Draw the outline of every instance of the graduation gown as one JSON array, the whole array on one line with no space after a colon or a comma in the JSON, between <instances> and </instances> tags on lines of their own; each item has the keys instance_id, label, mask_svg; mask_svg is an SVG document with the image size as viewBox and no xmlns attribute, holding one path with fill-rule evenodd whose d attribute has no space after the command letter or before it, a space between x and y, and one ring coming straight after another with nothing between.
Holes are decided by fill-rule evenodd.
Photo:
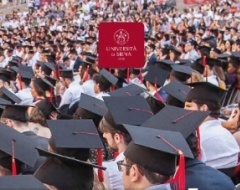
<instances>
[{"instance_id":1,"label":"graduation gown","mask_svg":"<svg viewBox=\"0 0 240 190\"><path fill-rule=\"evenodd\" d=\"M224 107L230 104L238 103L240 100L240 86L236 86L238 85L235 83L233 84L232 84L228 90L228 91L225 95L222 101L222 106L224 106Z\"/></svg>"}]
</instances>

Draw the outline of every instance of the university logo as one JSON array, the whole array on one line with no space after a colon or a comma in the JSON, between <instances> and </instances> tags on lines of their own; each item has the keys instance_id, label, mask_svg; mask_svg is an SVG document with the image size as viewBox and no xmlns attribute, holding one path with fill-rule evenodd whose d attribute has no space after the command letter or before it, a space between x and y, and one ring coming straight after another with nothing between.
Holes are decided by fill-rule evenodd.
<instances>
[{"instance_id":1,"label":"university logo","mask_svg":"<svg viewBox=\"0 0 240 190\"><path fill-rule=\"evenodd\" d=\"M113 38L114 36L114 41L119 45L125 45L129 40L129 34L126 30L122 29L120 29L115 32Z\"/></svg>"}]
</instances>

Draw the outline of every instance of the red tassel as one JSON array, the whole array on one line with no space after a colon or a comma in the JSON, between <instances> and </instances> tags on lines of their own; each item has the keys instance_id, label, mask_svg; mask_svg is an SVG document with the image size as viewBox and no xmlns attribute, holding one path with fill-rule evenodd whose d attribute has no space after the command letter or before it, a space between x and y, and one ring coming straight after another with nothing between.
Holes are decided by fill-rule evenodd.
<instances>
[{"instance_id":1,"label":"red tassel","mask_svg":"<svg viewBox=\"0 0 240 190\"><path fill-rule=\"evenodd\" d=\"M204 56L203 59L203 65L205 69L206 73L206 82L208 82L207 75L208 77L208 72L206 68L206 56Z\"/></svg>"},{"instance_id":2,"label":"red tassel","mask_svg":"<svg viewBox=\"0 0 240 190\"><path fill-rule=\"evenodd\" d=\"M51 86L50 91L50 95L49 100L52 104L53 100L53 88Z\"/></svg>"},{"instance_id":3,"label":"red tassel","mask_svg":"<svg viewBox=\"0 0 240 190\"><path fill-rule=\"evenodd\" d=\"M196 141L197 145L197 150L198 148L197 152L198 150L198 158L201 159L201 152L200 139L200 133L199 126L196 130L197 138L197 143Z\"/></svg>"},{"instance_id":4,"label":"red tassel","mask_svg":"<svg viewBox=\"0 0 240 190\"><path fill-rule=\"evenodd\" d=\"M12 140L12 175L17 175L17 169L15 159L15 151L14 140Z\"/></svg>"},{"instance_id":5,"label":"red tassel","mask_svg":"<svg viewBox=\"0 0 240 190\"><path fill-rule=\"evenodd\" d=\"M114 160L119 154L119 152L118 151L114 151L113 154Z\"/></svg>"},{"instance_id":6,"label":"red tassel","mask_svg":"<svg viewBox=\"0 0 240 190\"><path fill-rule=\"evenodd\" d=\"M111 92L115 91L115 85L112 85L110 90Z\"/></svg>"},{"instance_id":7,"label":"red tassel","mask_svg":"<svg viewBox=\"0 0 240 190\"><path fill-rule=\"evenodd\" d=\"M179 158L178 169L175 175L175 177L174 177L177 182L178 186L178 188L176 189L181 190L185 190L185 159L183 154L182 151L179 150Z\"/></svg>"},{"instance_id":8,"label":"red tassel","mask_svg":"<svg viewBox=\"0 0 240 190\"><path fill-rule=\"evenodd\" d=\"M22 79L20 75L19 74L19 80L20 86L19 87L21 91L22 89Z\"/></svg>"},{"instance_id":9,"label":"red tassel","mask_svg":"<svg viewBox=\"0 0 240 190\"><path fill-rule=\"evenodd\" d=\"M130 82L130 69L128 67L127 72L127 84L131 83Z\"/></svg>"},{"instance_id":10,"label":"red tassel","mask_svg":"<svg viewBox=\"0 0 240 190\"><path fill-rule=\"evenodd\" d=\"M103 159L102 156L102 149L97 149L97 154L98 152L97 158L97 162L99 166L102 166ZM98 170L98 177L100 182L103 182L104 181L103 170L99 169Z\"/></svg>"},{"instance_id":11,"label":"red tassel","mask_svg":"<svg viewBox=\"0 0 240 190\"><path fill-rule=\"evenodd\" d=\"M158 91L156 82L157 82L155 77L155 85L156 97L158 100L164 103L164 102L159 92Z\"/></svg>"},{"instance_id":12,"label":"red tassel","mask_svg":"<svg viewBox=\"0 0 240 190\"><path fill-rule=\"evenodd\" d=\"M88 80L89 78L89 73L88 75L89 71L89 65L88 65L86 70L85 71L83 76L83 80L84 82Z\"/></svg>"}]
</instances>

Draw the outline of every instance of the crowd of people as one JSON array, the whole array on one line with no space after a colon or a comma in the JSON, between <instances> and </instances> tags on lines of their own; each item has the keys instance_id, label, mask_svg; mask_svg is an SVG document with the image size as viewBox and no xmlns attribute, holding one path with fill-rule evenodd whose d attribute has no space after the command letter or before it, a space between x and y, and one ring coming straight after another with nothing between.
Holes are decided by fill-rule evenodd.
<instances>
[{"instance_id":1,"label":"crowd of people","mask_svg":"<svg viewBox=\"0 0 240 190\"><path fill-rule=\"evenodd\" d=\"M169 189L182 190L192 188L203 190L233 190L240 181L239 170L240 122L240 4L234 1L218 0L207 2L203 5L187 8L181 11L174 7L169 7L169 1L134 0L130 1L83 0L79 2L47 3L41 7L30 0L28 6L28 11L22 12L17 10L1 18L0 37L0 113L1 117L0 130L0 189L57 189L61 190L94 189L132 189L165 190ZM101 68L98 62L98 46L99 40L98 27L101 22L143 22L145 37L144 41L145 53L145 62L143 68Z\"/></svg>"}]
</instances>

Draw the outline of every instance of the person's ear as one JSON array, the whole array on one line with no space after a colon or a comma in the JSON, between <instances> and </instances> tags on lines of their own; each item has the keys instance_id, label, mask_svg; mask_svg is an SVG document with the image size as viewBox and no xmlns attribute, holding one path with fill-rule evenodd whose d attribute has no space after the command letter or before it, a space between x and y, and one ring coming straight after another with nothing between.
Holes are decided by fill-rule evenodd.
<instances>
[{"instance_id":1,"label":"person's ear","mask_svg":"<svg viewBox=\"0 0 240 190\"><path fill-rule=\"evenodd\" d=\"M114 141L117 143L115 144L119 144L121 141L121 135L119 133L115 133L114 136Z\"/></svg>"},{"instance_id":2,"label":"person's ear","mask_svg":"<svg viewBox=\"0 0 240 190\"><path fill-rule=\"evenodd\" d=\"M205 104L204 104L200 107L200 111L208 111L208 106Z\"/></svg>"},{"instance_id":3,"label":"person's ear","mask_svg":"<svg viewBox=\"0 0 240 190\"><path fill-rule=\"evenodd\" d=\"M129 175L131 182L138 182L141 178L142 176L140 172L138 167L136 165L132 165L131 169L130 167Z\"/></svg>"}]
</instances>

